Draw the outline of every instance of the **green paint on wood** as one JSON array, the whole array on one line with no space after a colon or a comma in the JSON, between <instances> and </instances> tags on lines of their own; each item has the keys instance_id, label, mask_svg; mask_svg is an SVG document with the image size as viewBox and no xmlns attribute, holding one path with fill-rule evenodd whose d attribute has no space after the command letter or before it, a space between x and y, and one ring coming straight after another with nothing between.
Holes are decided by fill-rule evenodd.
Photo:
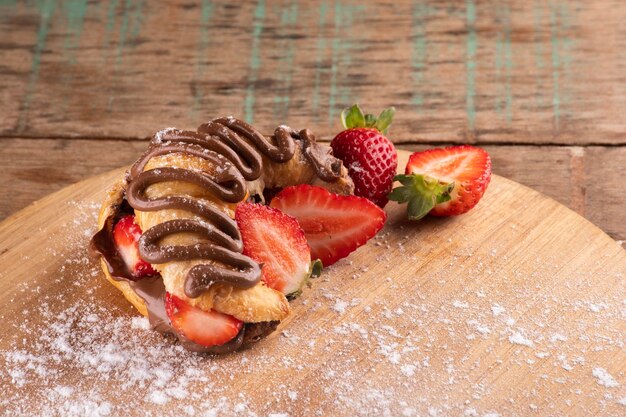
<instances>
[{"instance_id":1,"label":"green paint on wood","mask_svg":"<svg viewBox=\"0 0 626 417\"><path fill-rule=\"evenodd\" d=\"M200 33L198 43L196 66L195 85L193 91L193 101L191 111L191 118L193 119L200 106L202 100L205 94L204 89L201 84L206 68L205 53L208 47L209 41L209 23L213 17L214 9L214 5L211 0L202 0L200 18Z\"/></svg>"},{"instance_id":2,"label":"green paint on wood","mask_svg":"<svg viewBox=\"0 0 626 417\"><path fill-rule=\"evenodd\" d=\"M40 21L37 33L35 48L31 65L30 73L17 125L18 133L25 130L28 118L28 114L32 100L32 95L36 86L39 77L42 53L44 51L47 38L56 6L56 1L52 0L43 0L37 4L40 17Z\"/></svg>"},{"instance_id":3,"label":"green paint on wood","mask_svg":"<svg viewBox=\"0 0 626 417\"><path fill-rule=\"evenodd\" d=\"M130 17L130 10L133 4L133 0L126 0L124 6L122 18L119 31L119 37L116 52L116 66L120 64L122 60L123 52L125 46L129 23Z\"/></svg>"},{"instance_id":4,"label":"green paint on wood","mask_svg":"<svg viewBox=\"0 0 626 417\"><path fill-rule=\"evenodd\" d=\"M131 13L131 23L129 33L130 31L130 39L133 43L136 41L141 32L144 20L144 0L136 1Z\"/></svg>"},{"instance_id":5,"label":"green paint on wood","mask_svg":"<svg viewBox=\"0 0 626 417\"><path fill-rule=\"evenodd\" d=\"M140 33L143 21L143 10L144 0L126 0L123 7L122 18L119 28L119 34L115 51L115 65L113 70L114 84L117 84L120 72L118 70L123 61L124 53L127 43L134 47L134 43ZM115 28L117 7L109 7L107 22L107 34ZM114 93L111 93L108 98L107 107L108 112L112 111L114 99ZM109 42L108 37L105 41L107 46Z\"/></svg>"},{"instance_id":6,"label":"green paint on wood","mask_svg":"<svg viewBox=\"0 0 626 417\"><path fill-rule=\"evenodd\" d=\"M260 38L263 31L265 15L265 0L259 0L255 8L253 22L252 40L249 70L246 93L244 104L244 117L247 122L251 124L254 122L255 86L261 64L260 46L261 42Z\"/></svg>"},{"instance_id":7,"label":"green paint on wood","mask_svg":"<svg viewBox=\"0 0 626 417\"><path fill-rule=\"evenodd\" d=\"M544 49L543 42L539 34L544 30L542 9L543 1L539 0L535 0L533 3L534 41L534 60L536 71L534 71L536 83L535 101L536 107L543 107L544 103L544 93L545 87L543 79L543 71L546 66L543 55L544 55Z\"/></svg>"},{"instance_id":8,"label":"green paint on wood","mask_svg":"<svg viewBox=\"0 0 626 417\"><path fill-rule=\"evenodd\" d=\"M328 9L327 1L323 0L319 8L319 17L317 26L318 30L317 31L318 35L317 39L316 52L315 77L312 101L312 109L313 117L316 122L319 121L320 91L321 74L326 70L322 68L322 60L324 52L326 48L326 36L321 35L324 31L326 24L326 16Z\"/></svg>"},{"instance_id":9,"label":"green paint on wood","mask_svg":"<svg viewBox=\"0 0 626 417\"><path fill-rule=\"evenodd\" d=\"M291 88L293 73L293 64L295 52L295 42L293 38L286 36L279 42L278 53L285 52L279 57L278 78L281 84L277 90L277 94L274 97L274 119L281 123L287 119L289 110L290 102ZM297 0L292 0L288 6L280 10L280 19L281 25L279 29L280 32L286 31L286 35L295 29L298 21L298 4Z\"/></svg>"},{"instance_id":10,"label":"green paint on wood","mask_svg":"<svg viewBox=\"0 0 626 417\"><path fill-rule=\"evenodd\" d=\"M88 1L86 0L69 0L64 3L67 22L67 31L63 49L70 50L70 64L76 64L76 54L74 50L78 47L83 29L84 19L87 11Z\"/></svg>"},{"instance_id":11,"label":"green paint on wood","mask_svg":"<svg viewBox=\"0 0 626 417\"><path fill-rule=\"evenodd\" d=\"M339 33L342 22L342 13L343 7L340 1L335 1L334 10L334 27L333 38L331 42L332 55L331 68L330 86L328 107L329 111L328 116L329 124L332 125L336 110L335 107L336 103L337 75L339 65L341 41L339 37Z\"/></svg>"},{"instance_id":12,"label":"green paint on wood","mask_svg":"<svg viewBox=\"0 0 626 417\"><path fill-rule=\"evenodd\" d=\"M0 0L0 7L7 7L16 6L17 4L17 0Z\"/></svg>"},{"instance_id":13,"label":"green paint on wood","mask_svg":"<svg viewBox=\"0 0 626 417\"><path fill-rule=\"evenodd\" d=\"M465 97L466 105L466 112L469 130L474 129L475 125L476 115L475 98L476 92L475 88L476 66L477 37L475 28L476 18L476 7L474 0L466 0L466 23L467 27L466 50L466 93Z\"/></svg>"},{"instance_id":14,"label":"green paint on wood","mask_svg":"<svg viewBox=\"0 0 626 417\"><path fill-rule=\"evenodd\" d=\"M333 125L341 107L348 106L351 102L356 101L356 98L351 96L349 88L345 85L338 85L340 68L346 70L350 68L352 61L351 51L353 42L352 38L353 34L352 28L354 17L356 13L362 14L365 10L365 6L354 6L350 4L346 5L340 0L336 0L334 6L334 27L333 38L331 42L331 51L330 86L328 108L329 109L328 116L329 125Z\"/></svg>"},{"instance_id":15,"label":"green paint on wood","mask_svg":"<svg viewBox=\"0 0 626 417\"><path fill-rule=\"evenodd\" d=\"M103 43L103 57L106 61L106 54L109 48L110 42L112 37L116 22L116 14L119 0L111 0L108 5L107 11L107 15L105 27L105 31Z\"/></svg>"},{"instance_id":16,"label":"green paint on wood","mask_svg":"<svg viewBox=\"0 0 626 417\"><path fill-rule=\"evenodd\" d=\"M496 81L500 90L496 95L495 109L498 114L504 114L507 124L510 124L512 117L512 106L513 100L511 82L513 63L511 33L510 10L507 4L496 8L497 21L501 22L502 28L498 33L496 39Z\"/></svg>"},{"instance_id":17,"label":"green paint on wood","mask_svg":"<svg viewBox=\"0 0 626 417\"><path fill-rule=\"evenodd\" d=\"M341 57L341 67L344 73L352 67L352 51L354 47L354 37L355 33L353 29L353 24L356 16L364 16L366 8L364 5L355 5L349 4L344 7L344 21L347 25L343 39ZM358 101L358 97L353 95L348 84L342 82L338 89L341 108L346 107ZM333 117L331 121L331 125L336 124L338 118ZM337 109L338 114L340 109Z\"/></svg>"},{"instance_id":18,"label":"green paint on wood","mask_svg":"<svg viewBox=\"0 0 626 417\"><path fill-rule=\"evenodd\" d=\"M116 52L116 66L122 62L124 50L128 42L132 43L136 40L140 33L143 20L143 10L144 0L126 0L125 3L119 31L119 37Z\"/></svg>"},{"instance_id":19,"label":"green paint on wood","mask_svg":"<svg viewBox=\"0 0 626 417\"><path fill-rule=\"evenodd\" d=\"M424 96L422 92L425 77L427 53L426 22L430 7L420 2L414 5L412 14L413 18L412 21L413 35L411 63L412 71L412 77L415 84L415 89L413 93L411 101L418 111L421 109L424 103Z\"/></svg>"}]
</instances>

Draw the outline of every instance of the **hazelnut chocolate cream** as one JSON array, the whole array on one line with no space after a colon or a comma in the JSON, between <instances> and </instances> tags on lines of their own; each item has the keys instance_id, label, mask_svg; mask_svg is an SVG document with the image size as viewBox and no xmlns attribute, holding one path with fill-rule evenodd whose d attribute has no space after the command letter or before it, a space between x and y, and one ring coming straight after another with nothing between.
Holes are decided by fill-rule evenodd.
<instances>
[{"instance_id":1,"label":"hazelnut chocolate cream","mask_svg":"<svg viewBox=\"0 0 626 417\"><path fill-rule=\"evenodd\" d=\"M215 206L189 196L167 196L159 198L148 198L145 194L146 189L153 184L168 181L178 181L198 185L226 203L239 203L249 195L247 182L259 179L263 172L263 156L275 163L286 163L292 159L298 146L320 180L331 183L338 181L342 176L342 162L331 154L330 148L317 143L312 132L307 129L297 131L286 126L277 127L272 137L266 137L247 123L232 117L216 118L202 125L195 132L168 128L154 136L147 151L135 162L126 174L123 199L106 220L103 228L94 235L90 244L92 251L102 257L112 278L119 281L126 281L137 295L145 302L151 327L158 332L174 334L185 348L196 352L217 353L229 352L260 339L274 330L279 322L245 323L238 335L223 345L207 347L195 343L173 328L165 310L165 289L162 277L158 275L137 279L132 275L117 249L113 239L113 229L118 219L136 210L146 212L167 209L183 209L198 216L204 220L184 219L169 220L145 230L139 241L139 255L145 261L155 265L175 261L196 260L218 261L221 266L211 263L195 265L187 273L184 283L184 293L190 298L196 298L217 282L240 288L255 286L261 280L261 266L243 254L243 244L238 227L232 218ZM151 158L172 153L188 154L204 159L216 167L213 174L197 170L169 167L143 170ZM168 235L190 232L204 238L201 243L190 245L164 245L159 242Z\"/></svg>"}]
</instances>

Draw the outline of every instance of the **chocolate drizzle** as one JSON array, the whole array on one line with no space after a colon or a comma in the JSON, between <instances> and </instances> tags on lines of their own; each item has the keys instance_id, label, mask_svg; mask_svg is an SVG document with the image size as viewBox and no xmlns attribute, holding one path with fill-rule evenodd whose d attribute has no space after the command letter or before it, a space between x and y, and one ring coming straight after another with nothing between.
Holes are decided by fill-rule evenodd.
<instances>
[{"instance_id":1,"label":"chocolate drizzle","mask_svg":"<svg viewBox=\"0 0 626 417\"><path fill-rule=\"evenodd\" d=\"M314 136L307 128L298 132L286 126L278 126L271 138L267 138L247 123L234 118L218 118L200 126L197 132L168 129L154 136L149 149L131 168L127 176L128 184L126 196L128 203L137 211L156 211L166 209L182 209L193 213L206 220L183 219L166 221L145 231L139 243L140 257L153 264L186 260L202 260L217 261L225 266L219 266L212 263L196 265L189 270L185 279L184 291L189 298L196 298L216 283L223 283L246 289L257 284L261 277L261 270L258 264L241 253L243 248L241 237L235 222L216 207L191 197L169 196L158 198L147 198L145 192L150 185L167 181L180 181L194 184L202 187L225 202L234 203L242 201L247 195L246 181L254 181L262 175L262 155L274 162L285 163L294 157L297 139L302 141L304 155L311 163L319 177L326 181L336 181L340 177L341 161L318 149ZM216 168L213 174L189 169L165 167L143 171L152 157L171 153L183 153L196 156L209 162ZM161 245L160 242L164 237L181 232L192 232L208 240L208 242L185 246Z\"/></svg>"},{"instance_id":2,"label":"chocolate drizzle","mask_svg":"<svg viewBox=\"0 0 626 417\"><path fill-rule=\"evenodd\" d=\"M153 137L149 149L135 162L126 175L127 190L121 190L111 214L105 219L103 227L91 239L91 249L102 256L113 280L128 282L131 288L145 303L151 326L157 332L175 334L185 348L192 351L210 353L223 353L236 350L245 345L255 342L274 330L279 322L245 323L238 335L224 345L207 347L195 343L173 329L165 310L165 287L161 276L148 277L136 281L118 252L113 239L113 227L120 217L134 211L155 211L167 209L182 209L199 216L202 220L179 219L163 222L144 231L139 243L140 256L148 262L155 264L186 260L218 261L224 268L211 262L194 266L187 273L184 289L186 295L192 298L198 297L214 283L225 283L241 288L253 287L261 278L261 269L257 263L242 254L243 246L240 233L234 220L214 206L193 197L169 196L150 198L146 196L146 191L151 185L167 181L179 181L198 185L226 203L238 203L247 196L247 182L260 178L263 172L263 156L276 163L287 163L295 156L296 146L301 146L302 154L310 163L319 178L327 182L337 181L341 176L342 162L332 156L330 149L318 145L312 132L307 129L298 132L286 126L277 127L272 137L267 138L243 121L229 117L215 119L200 126L196 132L170 129L158 133ZM205 159L215 168L213 173L173 167L163 167L143 171L153 157L172 153L183 153ZM190 232L209 241L193 245L164 245L160 242L167 236L183 232Z\"/></svg>"}]
</instances>

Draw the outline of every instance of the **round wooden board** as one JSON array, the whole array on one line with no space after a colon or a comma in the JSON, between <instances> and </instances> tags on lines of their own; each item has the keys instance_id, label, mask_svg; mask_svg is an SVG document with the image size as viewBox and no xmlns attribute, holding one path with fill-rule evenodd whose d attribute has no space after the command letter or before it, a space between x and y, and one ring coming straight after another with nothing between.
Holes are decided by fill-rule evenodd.
<instances>
[{"instance_id":1,"label":"round wooden board","mask_svg":"<svg viewBox=\"0 0 626 417\"><path fill-rule=\"evenodd\" d=\"M146 323L104 279L94 260L88 257L87 245L104 191L123 170L118 170L69 187L29 206L0 224L0 335L0 408L5 414L90 415L325 415L330 416L495 415L623 415L626 411L626 321L626 252L598 228L565 207L517 183L495 176L483 200L471 213L455 218L429 218L413 224L405 220L404 209L391 202L386 209L390 218L384 230L367 245L329 269L293 304L293 312L274 334L247 351L219 357L201 356L184 351L170 340L144 328ZM400 166L404 166L409 153L400 151Z\"/></svg>"}]
</instances>

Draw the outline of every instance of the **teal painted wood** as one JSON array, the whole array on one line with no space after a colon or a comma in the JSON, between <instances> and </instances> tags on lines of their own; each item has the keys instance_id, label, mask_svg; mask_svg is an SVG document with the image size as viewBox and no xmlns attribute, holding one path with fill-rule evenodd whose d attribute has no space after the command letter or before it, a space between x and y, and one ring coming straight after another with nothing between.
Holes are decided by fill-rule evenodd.
<instances>
[{"instance_id":1,"label":"teal painted wood","mask_svg":"<svg viewBox=\"0 0 626 417\"><path fill-rule=\"evenodd\" d=\"M26 129L26 125L28 121L28 115L33 97L32 96L39 78L41 65L42 54L44 50L51 24L52 18L57 7L56 1L52 0L45 0L37 4L37 8L39 15L39 24L37 31L33 56L27 83L17 123L17 132L22 132Z\"/></svg>"},{"instance_id":2,"label":"teal painted wood","mask_svg":"<svg viewBox=\"0 0 626 417\"><path fill-rule=\"evenodd\" d=\"M282 122L314 127L328 138L339 128L338 111L357 100L373 111L395 104L399 111L392 138L398 142L567 143L626 144L626 123L620 110L626 105L626 90L617 88L624 66L624 37L594 35L617 28L626 17L617 0L601 0L605 7L573 1L473 1L457 2L324 0L317 2L266 0L239 4L219 0L156 2L141 0L88 1L84 0L43 0L25 3L1 2L0 33L5 33L2 70L7 87L0 103L4 116L0 123L0 134L18 136L51 136L60 135L142 137L165 123L188 127L216 114L237 114L267 130ZM594 60L602 66L601 72L594 69Z\"/></svg>"},{"instance_id":3,"label":"teal painted wood","mask_svg":"<svg viewBox=\"0 0 626 417\"><path fill-rule=\"evenodd\" d=\"M207 94L204 87L199 81L203 79L206 75L208 54L207 55L210 39L210 22L214 14L215 6L211 0L202 0L201 4L200 19L200 27L198 39L198 43L196 57L196 67L195 82L192 88L192 94L193 98L190 113L190 118L195 119L200 107L202 101Z\"/></svg>"},{"instance_id":4,"label":"teal painted wood","mask_svg":"<svg viewBox=\"0 0 626 417\"><path fill-rule=\"evenodd\" d=\"M256 99L255 96L256 88L255 84L258 77L258 72L261 66L260 48L260 39L263 29L265 14L265 0L259 0L257 3L254 14L252 38L252 45L250 55L249 71L244 106L244 118L249 123L254 123L254 107Z\"/></svg>"}]
</instances>

